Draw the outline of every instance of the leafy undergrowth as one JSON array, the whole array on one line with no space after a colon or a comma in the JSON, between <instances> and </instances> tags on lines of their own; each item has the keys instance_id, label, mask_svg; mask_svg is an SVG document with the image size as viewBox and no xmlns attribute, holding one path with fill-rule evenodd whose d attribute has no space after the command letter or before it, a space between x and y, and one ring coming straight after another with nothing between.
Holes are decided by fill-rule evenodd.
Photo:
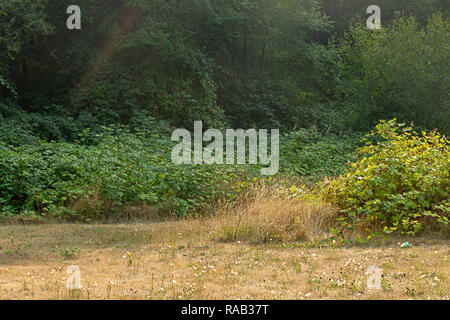
<instances>
[{"instance_id":1,"label":"leafy undergrowth","mask_svg":"<svg viewBox=\"0 0 450 320\"><path fill-rule=\"evenodd\" d=\"M205 212L212 208L213 200L232 196L230 183L246 175L246 171L237 166L193 166L173 164L170 157L172 145L169 139L161 135L143 131L131 132L125 127L103 127L101 132L91 136L88 129L74 142L50 142L39 140L35 143L18 146L0 141L0 216L15 216L19 214L23 216L58 217L66 219L88 221L92 219L101 220L133 211L133 207L145 208L144 213L156 211L158 215L186 216L191 212Z\"/></svg>"},{"instance_id":2,"label":"leafy undergrowth","mask_svg":"<svg viewBox=\"0 0 450 320\"><path fill-rule=\"evenodd\" d=\"M331 134L326 135L319 132L316 127L308 130L302 129L289 133L282 137L280 145L280 174L288 176L298 176L302 177L304 181L308 181L312 183L318 182L325 177L337 177L345 172L348 162L356 160L356 149L361 146L361 139L363 135L359 133L346 134L341 137Z\"/></svg>"},{"instance_id":3,"label":"leafy undergrowth","mask_svg":"<svg viewBox=\"0 0 450 320\"><path fill-rule=\"evenodd\" d=\"M53 218L75 221L108 220L118 220L131 217L184 217L194 214L200 215L213 213L224 204L231 205L259 173L259 166L241 165L176 165L171 162L171 153L174 143L170 141L171 128L163 122L144 115L135 119L133 125L100 125L99 120L87 115L65 121L65 116L54 106L51 115L31 114L12 108L0 123L0 216L3 220L23 222L46 220ZM306 181L316 181L324 176L333 176L343 172L348 160L352 158L358 142L358 135L341 137L325 135L314 130L301 130L281 136L280 174L295 179L299 177Z\"/></svg>"},{"instance_id":4,"label":"leafy undergrowth","mask_svg":"<svg viewBox=\"0 0 450 320\"><path fill-rule=\"evenodd\" d=\"M224 217L218 237L227 241L243 240L253 243L264 243L270 241L308 241L312 243L331 244L335 246L351 243L366 243L393 233L398 233L411 236L422 234L438 233L446 239L450 234L449 224L450 202L450 161L449 140L436 131L415 133L414 129L397 123L395 119L390 121L383 121L364 139L365 145L358 150L358 159L348 166L344 174L334 178L327 178L315 184L277 179L262 180L251 185L249 190L241 195L241 201L221 213Z\"/></svg>"},{"instance_id":5,"label":"leafy undergrowth","mask_svg":"<svg viewBox=\"0 0 450 320\"><path fill-rule=\"evenodd\" d=\"M439 224L448 231L448 227L450 208L450 157L449 142L447 138L436 131L415 133L413 129L396 123L395 119L390 121L382 121L366 139L366 145L359 150L360 160L352 164L345 174L335 179L317 185L311 190L298 195L303 200L321 200L341 208L339 219L343 227L350 230L360 228L391 233L397 231L407 234L414 235L421 231L424 227Z\"/></svg>"}]
</instances>

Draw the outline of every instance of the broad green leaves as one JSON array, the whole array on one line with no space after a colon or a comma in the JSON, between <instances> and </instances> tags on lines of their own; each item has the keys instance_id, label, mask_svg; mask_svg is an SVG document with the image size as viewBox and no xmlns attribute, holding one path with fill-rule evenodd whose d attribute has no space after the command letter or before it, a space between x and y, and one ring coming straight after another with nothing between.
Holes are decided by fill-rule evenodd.
<instances>
[{"instance_id":1,"label":"broad green leaves","mask_svg":"<svg viewBox=\"0 0 450 320\"><path fill-rule=\"evenodd\" d=\"M359 150L362 159L352 164L346 175L341 176L322 188L318 193L327 200L339 206L346 225L369 227L383 227L390 232L397 230L405 233L414 234L421 230L426 217L430 217L439 222L447 225L449 221L448 214L448 197L450 193L450 158L449 141L436 131L416 133L411 129L398 124L395 120L381 122L373 133L367 137L366 145ZM376 144L372 141L375 136L381 137L382 141Z\"/></svg>"}]
</instances>

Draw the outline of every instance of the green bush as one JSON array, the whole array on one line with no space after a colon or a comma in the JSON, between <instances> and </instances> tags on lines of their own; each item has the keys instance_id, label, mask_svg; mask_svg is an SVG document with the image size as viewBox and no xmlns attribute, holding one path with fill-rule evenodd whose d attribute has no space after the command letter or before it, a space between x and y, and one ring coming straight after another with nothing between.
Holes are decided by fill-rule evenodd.
<instances>
[{"instance_id":1,"label":"green bush","mask_svg":"<svg viewBox=\"0 0 450 320\"><path fill-rule=\"evenodd\" d=\"M195 211L208 210L212 200L226 196L228 191L227 184L235 177L232 173L242 169L235 166L180 166L172 163L170 157L172 144L168 138L153 134L151 128L139 130L135 134L123 127L104 127L102 133L93 136L86 130L75 143L39 141L36 145L13 146L0 142L0 215L31 214L50 215L79 218L101 218L113 212L120 214L120 209L128 205L143 205L155 207L162 214L182 216ZM84 203L82 208L77 207L77 203ZM89 144L85 144L85 139L89 139Z\"/></svg>"},{"instance_id":2,"label":"green bush","mask_svg":"<svg viewBox=\"0 0 450 320\"><path fill-rule=\"evenodd\" d=\"M361 159L353 164L346 174L324 185L320 190L320 195L330 202L339 206L342 210L341 220L344 226L351 228L358 226L369 226L383 229L388 233L398 230L403 233L414 234L421 230L427 220L436 221L447 225L450 211L450 157L449 142L447 138L436 131L416 133L413 129L397 123L395 119L390 121L382 121L366 140L366 145L359 150ZM378 144L373 141L382 138Z\"/></svg>"},{"instance_id":3,"label":"green bush","mask_svg":"<svg viewBox=\"0 0 450 320\"><path fill-rule=\"evenodd\" d=\"M333 177L341 175L344 172L349 161L354 160L356 155L355 151L360 144L361 134L352 134L341 137L331 134L320 134L315 128L308 130L302 129L291 133L283 137L280 144L280 172L287 175L300 176L315 182L325 177Z\"/></svg>"},{"instance_id":4,"label":"green bush","mask_svg":"<svg viewBox=\"0 0 450 320\"><path fill-rule=\"evenodd\" d=\"M256 176L260 166L179 166L172 163L170 155L173 144L169 139L171 130L169 125L150 116L150 112L142 112L139 116L131 118L128 126L122 125L103 126L95 116L84 113L74 120L56 105L45 107L44 113L25 112L13 104L2 103L0 109L0 215L28 214L79 219L102 219L111 214L120 216L124 207L144 205L154 207L162 214L184 216L191 212L207 211L213 208L212 204L221 197L231 202L238 191L230 187ZM340 138L333 135L322 135L316 130L301 130L281 137L280 172L285 175L303 176L315 181L325 176L332 176L340 174L356 149L357 135Z\"/></svg>"}]
</instances>

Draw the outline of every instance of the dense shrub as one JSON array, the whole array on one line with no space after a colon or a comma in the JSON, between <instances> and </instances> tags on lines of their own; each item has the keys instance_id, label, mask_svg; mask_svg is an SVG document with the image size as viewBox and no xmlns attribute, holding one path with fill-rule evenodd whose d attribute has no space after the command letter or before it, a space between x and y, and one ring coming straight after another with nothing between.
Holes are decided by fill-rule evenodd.
<instances>
[{"instance_id":1,"label":"dense shrub","mask_svg":"<svg viewBox=\"0 0 450 320\"><path fill-rule=\"evenodd\" d=\"M355 152L360 144L362 134L349 134L341 137L331 134L320 134L315 128L307 130L302 129L288 134L283 137L280 146L280 172L287 175L301 176L307 178L312 181L316 182L325 177L332 177L341 175L345 170L348 162L355 159Z\"/></svg>"},{"instance_id":2,"label":"dense shrub","mask_svg":"<svg viewBox=\"0 0 450 320\"><path fill-rule=\"evenodd\" d=\"M195 210L206 210L214 198L225 196L227 182L237 177L232 173L242 169L232 166L179 166L172 163L170 158L171 142L167 139L143 129L134 134L125 128L115 127L104 127L103 132L92 138L87 129L75 143L40 141L34 145L13 146L0 143L0 214L12 215L20 213L63 216L73 216L77 218L102 218L111 213L120 214L120 209L128 205L143 205L155 207L160 213L184 216ZM90 139L88 144L83 140Z\"/></svg>"},{"instance_id":3,"label":"dense shrub","mask_svg":"<svg viewBox=\"0 0 450 320\"><path fill-rule=\"evenodd\" d=\"M366 140L366 145L359 150L361 159L353 164L346 174L324 185L319 192L326 200L339 206L342 210L341 220L343 225L351 228L362 225L380 228L389 233L397 230L403 233L415 234L420 231L427 220L436 221L447 225L450 211L450 157L449 142L447 138L436 131L416 133L413 129L397 123L395 119L390 121L382 121ZM382 141L375 144L377 139Z\"/></svg>"}]
</instances>

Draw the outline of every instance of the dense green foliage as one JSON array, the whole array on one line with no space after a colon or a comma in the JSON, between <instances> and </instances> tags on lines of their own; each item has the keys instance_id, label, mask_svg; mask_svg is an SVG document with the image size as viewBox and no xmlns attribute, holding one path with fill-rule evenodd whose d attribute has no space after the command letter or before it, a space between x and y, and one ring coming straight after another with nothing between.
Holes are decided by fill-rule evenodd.
<instances>
[{"instance_id":1,"label":"dense green foliage","mask_svg":"<svg viewBox=\"0 0 450 320\"><path fill-rule=\"evenodd\" d=\"M386 232L391 232L397 230L411 234L415 234L422 229L425 218L430 217L437 221L445 224L449 223L450 204L449 200L450 188L450 156L449 141L436 131L416 133L412 128L404 127L393 120L388 122L382 121L368 137L366 145L359 150L362 159L354 163L346 174L326 185L319 191L319 195L342 208L342 221L344 226L352 228L356 226L367 225L383 227ZM378 143L373 141L377 136L383 140Z\"/></svg>"},{"instance_id":2,"label":"dense green foliage","mask_svg":"<svg viewBox=\"0 0 450 320\"><path fill-rule=\"evenodd\" d=\"M324 135L319 133L315 127L308 130L303 129L288 134L282 138L280 152L280 171L282 175L295 176L300 176L305 178L310 181L315 182L325 177L333 177L338 176L344 173L348 162L356 159L355 151L361 143L362 135L357 133L346 135L342 137L334 135Z\"/></svg>"},{"instance_id":3,"label":"dense green foliage","mask_svg":"<svg viewBox=\"0 0 450 320\"><path fill-rule=\"evenodd\" d=\"M360 138L382 120L395 118L425 130L436 129L447 136L450 132L449 19L445 0L380 0L383 29L370 31L365 24L368 0L78 0L82 15L82 30L68 30L66 26L68 0L0 0L0 215L32 214L91 219L118 213L127 206L146 206L179 216L210 210L218 199L233 200L236 190L231 187L254 179L258 172L256 166L176 166L170 160L171 132L178 127L192 129L194 121L202 120L206 128L277 128L281 130L280 175L300 177L308 183L345 174L350 160L362 171L369 162L357 162L356 149L361 146ZM435 133L420 138L403 135L379 125L379 130L392 132L383 144L363 147L376 167L392 165L385 175L376 178L364 194L354 194L359 181L354 170L333 182L346 187L330 194L330 200L342 206L348 218L357 219L364 215L410 232L421 227L416 215L438 215L448 209L448 176L445 172L449 152L435 146L418 158L419 147L409 143L432 144L432 139L447 141ZM402 157L409 161L435 162L443 170L411 172L393 160ZM416 180L439 181L439 186L422 184L409 188ZM399 177L406 186L398 192L394 181ZM383 204L373 205L378 198Z\"/></svg>"},{"instance_id":4,"label":"dense green foliage","mask_svg":"<svg viewBox=\"0 0 450 320\"><path fill-rule=\"evenodd\" d=\"M74 118L91 114L105 124L118 122L127 123L144 111L175 126L192 127L193 120L201 120L211 126L299 128L315 125L321 130L337 133L348 128L368 130L381 119L394 116L406 121L421 119L420 125L448 132L448 21L445 1L381 1L384 29L376 31L361 27L352 28L346 40L328 44L327 38L334 33L341 35L357 16L364 20L368 1L265 0L251 1L237 0L141 1L81 0L77 3L82 11L82 30L68 30L65 25L69 0L0 0L0 95L14 100L27 111L46 112L51 105L59 105ZM417 14L420 25L410 18L401 18L390 25L396 11ZM437 16L426 24L427 16L440 9L445 16Z\"/></svg>"},{"instance_id":5,"label":"dense green foliage","mask_svg":"<svg viewBox=\"0 0 450 320\"><path fill-rule=\"evenodd\" d=\"M170 158L170 141L159 134L143 129L133 133L122 127L113 126L103 128L101 132L94 136L88 131L83 132L74 143L37 141L23 146L12 146L2 142L0 146L1 155L0 162L0 202L1 214L9 215L18 213L73 217L86 219L106 217L110 213L119 213L121 208L128 205L145 205L154 207L161 213L173 213L181 217L194 209L206 209L210 199L217 199L226 188L227 181L232 179L234 172L240 172L236 167L230 166L215 167L195 166L197 167L173 165ZM146 121L153 125L154 130L164 130L150 118Z\"/></svg>"},{"instance_id":6,"label":"dense green foliage","mask_svg":"<svg viewBox=\"0 0 450 320\"><path fill-rule=\"evenodd\" d=\"M371 0L321 0L324 10L334 23L334 32L338 35L342 36L353 21L359 17L365 17L365 12L369 5L377 4L382 9L381 20L383 27L389 24L396 18L401 15L407 16L412 14L416 16L421 24L425 24L427 17L438 11L448 12L448 0L379 0L375 2Z\"/></svg>"},{"instance_id":7,"label":"dense green foliage","mask_svg":"<svg viewBox=\"0 0 450 320\"><path fill-rule=\"evenodd\" d=\"M4 215L25 214L87 219L100 219L112 214L119 214L125 206L142 205L154 207L161 215L170 213L180 216L202 211L207 212L214 208L213 203L219 199L232 200L235 192L234 185L250 181L258 174L257 167L220 165L212 166L181 166L171 163L170 154L174 144L170 140L170 131L168 126L150 117L142 118L131 126L97 126L95 132L88 128L89 122L82 123L68 119L65 123L62 114L44 116L7 108L11 112L1 126L0 163L0 213ZM309 131L302 130L282 137L281 175L301 175L316 180L325 175L336 175L342 171L358 140L354 138L341 139L329 136L322 136L315 130ZM60 122L59 126L45 126Z\"/></svg>"},{"instance_id":8,"label":"dense green foliage","mask_svg":"<svg viewBox=\"0 0 450 320\"><path fill-rule=\"evenodd\" d=\"M417 125L431 129L438 128L445 133L450 132L450 83L449 79L450 69L450 40L449 36L450 20L444 20L441 15L434 15L428 21L425 28L419 28L415 18L400 18L393 22L393 26L372 32L363 25L357 25L352 28L341 47L344 52L343 77L338 90L343 97L342 103L348 105L348 109L357 128L364 129L372 128L380 119L398 118L403 121L412 121Z\"/></svg>"}]
</instances>

